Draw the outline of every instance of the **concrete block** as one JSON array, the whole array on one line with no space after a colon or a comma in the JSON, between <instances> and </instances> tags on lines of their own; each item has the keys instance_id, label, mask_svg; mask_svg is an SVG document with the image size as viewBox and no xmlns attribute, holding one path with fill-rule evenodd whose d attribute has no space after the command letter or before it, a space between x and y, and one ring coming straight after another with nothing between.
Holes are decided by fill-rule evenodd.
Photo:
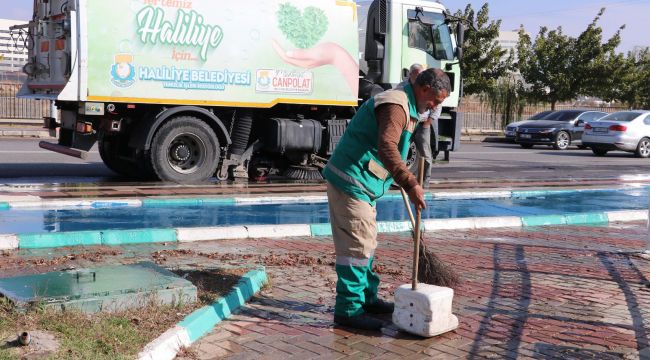
<instances>
[{"instance_id":1,"label":"concrete block","mask_svg":"<svg viewBox=\"0 0 650 360\"><path fill-rule=\"evenodd\" d=\"M399 286L395 293L395 308L392 319L394 324L401 329L410 333L425 337L431 337L454 330L459 326L458 318L452 314L452 305L454 293L453 289L426 284L418 284L417 290L413 290L410 284Z\"/></svg>"}]
</instances>

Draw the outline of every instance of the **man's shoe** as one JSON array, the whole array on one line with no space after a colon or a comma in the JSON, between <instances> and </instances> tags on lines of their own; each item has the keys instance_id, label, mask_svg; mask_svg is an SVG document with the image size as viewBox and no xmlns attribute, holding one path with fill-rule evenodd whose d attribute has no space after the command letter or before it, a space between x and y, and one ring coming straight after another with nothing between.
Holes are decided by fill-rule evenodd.
<instances>
[{"instance_id":1,"label":"man's shoe","mask_svg":"<svg viewBox=\"0 0 650 360\"><path fill-rule=\"evenodd\" d=\"M384 323L382 321L373 318L364 313L358 315L349 317L340 315L334 315L334 322L339 325L358 329L369 330L379 330L383 327Z\"/></svg>"},{"instance_id":2,"label":"man's shoe","mask_svg":"<svg viewBox=\"0 0 650 360\"><path fill-rule=\"evenodd\" d=\"M364 304L363 307L364 311L371 314L389 314L393 313L394 309L394 303L386 301L381 299L377 299L377 301L371 304Z\"/></svg>"}]
</instances>

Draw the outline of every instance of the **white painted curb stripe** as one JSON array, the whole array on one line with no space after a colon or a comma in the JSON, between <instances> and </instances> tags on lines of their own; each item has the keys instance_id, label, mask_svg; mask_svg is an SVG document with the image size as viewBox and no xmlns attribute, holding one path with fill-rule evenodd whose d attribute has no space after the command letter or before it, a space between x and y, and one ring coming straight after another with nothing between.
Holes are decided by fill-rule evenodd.
<instances>
[{"instance_id":1,"label":"white painted curb stripe","mask_svg":"<svg viewBox=\"0 0 650 360\"><path fill-rule=\"evenodd\" d=\"M2 202L9 203L12 207L14 203L29 202L35 202L40 201L41 198L37 196L30 196L28 195L24 196L20 195L16 196L10 196L4 195L6 196L0 196L0 202Z\"/></svg>"},{"instance_id":2,"label":"white painted curb stripe","mask_svg":"<svg viewBox=\"0 0 650 360\"><path fill-rule=\"evenodd\" d=\"M234 200L237 205L245 205L268 204L281 204L304 203L323 203L327 202L327 196L323 195L315 195L313 196L285 196L263 197L259 197L235 198Z\"/></svg>"},{"instance_id":3,"label":"white painted curb stripe","mask_svg":"<svg viewBox=\"0 0 650 360\"><path fill-rule=\"evenodd\" d=\"M142 200L126 199L115 199L113 200L68 200L36 201L29 201L13 203L9 203L11 208L18 209L25 209L32 208L58 210L58 209L81 208L100 208L123 207L142 207Z\"/></svg>"},{"instance_id":4,"label":"white painted curb stripe","mask_svg":"<svg viewBox=\"0 0 650 360\"><path fill-rule=\"evenodd\" d=\"M249 238L268 238L291 237L311 237L311 226L307 224L297 224L295 225L265 225L247 226Z\"/></svg>"},{"instance_id":5,"label":"white painted curb stripe","mask_svg":"<svg viewBox=\"0 0 650 360\"><path fill-rule=\"evenodd\" d=\"M478 218L474 218L474 224L476 229L487 228L517 227L522 227L523 225L522 221L520 217L482 217Z\"/></svg>"},{"instance_id":6,"label":"white painted curb stripe","mask_svg":"<svg viewBox=\"0 0 650 360\"><path fill-rule=\"evenodd\" d=\"M430 231L441 230L468 229L474 228L474 218L458 218L456 219L428 219L423 221L425 230L426 232Z\"/></svg>"},{"instance_id":7,"label":"white painted curb stripe","mask_svg":"<svg viewBox=\"0 0 650 360\"><path fill-rule=\"evenodd\" d=\"M230 227L215 227L193 228L177 228L177 238L179 242L209 241L212 240L239 239L243 239L248 238L248 229L244 226L234 226Z\"/></svg>"},{"instance_id":8,"label":"white painted curb stripe","mask_svg":"<svg viewBox=\"0 0 650 360\"><path fill-rule=\"evenodd\" d=\"M636 211L617 211L605 212L609 222L622 222L631 221L648 220L648 211L642 210L638 210Z\"/></svg>"},{"instance_id":9,"label":"white painted curb stripe","mask_svg":"<svg viewBox=\"0 0 650 360\"><path fill-rule=\"evenodd\" d=\"M19 245L19 241L17 235L7 234L4 235L0 234L0 250L13 250L18 249Z\"/></svg>"},{"instance_id":10,"label":"white painted curb stripe","mask_svg":"<svg viewBox=\"0 0 650 360\"><path fill-rule=\"evenodd\" d=\"M477 199L500 198L509 198L513 195L511 191L491 191L487 192L454 192L436 193L432 193L433 199Z\"/></svg>"},{"instance_id":11,"label":"white painted curb stripe","mask_svg":"<svg viewBox=\"0 0 650 360\"><path fill-rule=\"evenodd\" d=\"M180 326L176 325L175 327L168 330L159 337L147 345L139 355L138 353L138 360L173 360L181 349L189 347L191 343L187 330Z\"/></svg>"}]
</instances>

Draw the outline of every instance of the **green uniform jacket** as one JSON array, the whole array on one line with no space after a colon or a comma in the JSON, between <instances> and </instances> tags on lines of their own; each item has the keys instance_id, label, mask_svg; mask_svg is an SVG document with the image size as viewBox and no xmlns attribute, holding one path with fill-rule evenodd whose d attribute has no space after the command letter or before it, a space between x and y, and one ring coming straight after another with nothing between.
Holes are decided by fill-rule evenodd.
<instances>
[{"instance_id":1,"label":"green uniform jacket","mask_svg":"<svg viewBox=\"0 0 650 360\"><path fill-rule=\"evenodd\" d=\"M323 172L324 177L333 185L350 195L374 205L377 199L384 195L394 180L379 159L378 152L378 143L379 137L378 126L374 110L382 104L396 104L402 106L407 118L407 124L412 124L411 119L419 121L412 85L408 85L400 90L389 90L379 94L364 103L353 118ZM402 133L398 146L402 159L406 159L414 127L407 126Z\"/></svg>"}]
</instances>

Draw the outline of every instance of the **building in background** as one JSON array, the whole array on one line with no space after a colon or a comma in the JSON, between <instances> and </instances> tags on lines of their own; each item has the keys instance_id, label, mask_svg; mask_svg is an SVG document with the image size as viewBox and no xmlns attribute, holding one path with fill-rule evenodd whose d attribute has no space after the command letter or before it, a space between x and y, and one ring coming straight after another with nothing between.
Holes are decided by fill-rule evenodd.
<instances>
[{"instance_id":1,"label":"building in background","mask_svg":"<svg viewBox=\"0 0 650 360\"><path fill-rule=\"evenodd\" d=\"M12 35L9 29L12 26L26 24L28 20L18 20L0 19L0 81L22 81L23 74L22 69L26 63L28 58L28 50L26 44L26 40L27 34L25 33L21 36L16 31Z\"/></svg>"},{"instance_id":2,"label":"building in background","mask_svg":"<svg viewBox=\"0 0 650 360\"><path fill-rule=\"evenodd\" d=\"M506 51L503 58L505 60L509 56L511 51L513 50L516 61L517 53L517 46L519 38L518 31L499 31L499 36L497 40L498 45L504 50Z\"/></svg>"}]
</instances>

